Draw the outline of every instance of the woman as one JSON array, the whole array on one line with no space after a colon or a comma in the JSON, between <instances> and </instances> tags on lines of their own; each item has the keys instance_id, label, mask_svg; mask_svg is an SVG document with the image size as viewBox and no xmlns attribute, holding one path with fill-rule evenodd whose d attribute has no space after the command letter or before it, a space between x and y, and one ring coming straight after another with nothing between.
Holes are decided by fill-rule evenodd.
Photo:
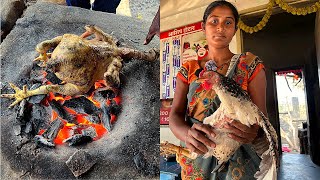
<instances>
[{"instance_id":1,"label":"woman","mask_svg":"<svg viewBox=\"0 0 320 180\"><path fill-rule=\"evenodd\" d=\"M176 137L185 143L186 147L197 154L205 154L208 150L205 146L215 147L215 143L207 137L215 137L214 129L208 125L202 124L203 119L213 113L219 107L219 103L213 90L208 90L203 89L198 80L199 74L208 60L214 60L217 65L217 71L225 76L230 66L236 66L236 67L231 77L245 90L248 92L252 100L265 115L266 113L266 80L264 68L259 58L250 53L246 53L241 55L236 55L231 52L229 48L229 44L236 32L239 15L236 9L231 3L224 1L213 1L207 8L204 13L202 25L203 32L205 33L208 45L208 55L205 59L198 61L197 60L184 62L177 76L177 84L171 111L169 118L169 124L170 128ZM260 161L259 156L268 145L267 141L260 132L258 124L250 127L251 128L234 121L224 127L231 131L229 137L245 144L239 148L226 165L213 173L211 173L215 167L217 162L214 157L206 159L200 157L195 160L188 159L184 157L180 160L183 179L216 179L254 179L253 176L258 169Z\"/></svg>"}]
</instances>

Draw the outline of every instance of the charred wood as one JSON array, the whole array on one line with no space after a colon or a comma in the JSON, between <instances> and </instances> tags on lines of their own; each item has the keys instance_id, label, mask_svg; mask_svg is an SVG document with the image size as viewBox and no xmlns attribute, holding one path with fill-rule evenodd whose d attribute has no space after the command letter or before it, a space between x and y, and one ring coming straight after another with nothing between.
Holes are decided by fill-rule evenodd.
<instances>
[{"instance_id":1,"label":"charred wood","mask_svg":"<svg viewBox=\"0 0 320 180\"><path fill-rule=\"evenodd\" d=\"M61 84L62 83L62 79L61 81L52 71L45 71L47 72L46 79L50 82L54 84Z\"/></svg>"},{"instance_id":2,"label":"charred wood","mask_svg":"<svg viewBox=\"0 0 320 180\"><path fill-rule=\"evenodd\" d=\"M51 123L45 132L41 135L36 135L35 138L34 138L37 145L43 145L51 147L53 147L56 145L53 142L57 135L59 131L62 127L63 126L63 122L61 120L57 119Z\"/></svg>"},{"instance_id":3,"label":"charred wood","mask_svg":"<svg viewBox=\"0 0 320 180\"><path fill-rule=\"evenodd\" d=\"M13 126L14 134L16 135L20 135L22 131L22 126L26 124L26 110L27 102L25 99L21 101L18 107L18 111L16 115L16 119Z\"/></svg>"},{"instance_id":4,"label":"charred wood","mask_svg":"<svg viewBox=\"0 0 320 180\"><path fill-rule=\"evenodd\" d=\"M34 138L36 145L39 146L55 147L55 144L42 136L43 135L36 135Z\"/></svg>"},{"instance_id":5,"label":"charred wood","mask_svg":"<svg viewBox=\"0 0 320 180\"><path fill-rule=\"evenodd\" d=\"M52 109L58 113L58 116L70 123L78 124L77 123L75 119L75 116L67 112L63 107L58 101L52 100L53 101L49 101L50 106L51 104Z\"/></svg>"},{"instance_id":6,"label":"charred wood","mask_svg":"<svg viewBox=\"0 0 320 180\"><path fill-rule=\"evenodd\" d=\"M109 110L110 114L117 115L121 112L121 106L116 104L117 103L113 100L111 100L111 102L109 106Z\"/></svg>"},{"instance_id":7,"label":"charred wood","mask_svg":"<svg viewBox=\"0 0 320 180\"><path fill-rule=\"evenodd\" d=\"M65 101L65 103L63 105L68 108L70 108L76 111L77 113L86 114L86 119L93 123L97 123L96 124L100 123L99 113L100 115L101 113L101 109L94 105L95 104L83 96L80 97L76 98L75 98Z\"/></svg>"},{"instance_id":8,"label":"charred wood","mask_svg":"<svg viewBox=\"0 0 320 180\"><path fill-rule=\"evenodd\" d=\"M50 121L52 114L52 109L50 106L46 107L38 104L34 104L32 107L32 108L29 119L32 124L32 128L34 132L34 134L38 134L41 128L42 129L47 129L50 123Z\"/></svg>"},{"instance_id":9,"label":"charred wood","mask_svg":"<svg viewBox=\"0 0 320 180\"><path fill-rule=\"evenodd\" d=\"M92 141L93 140L91 136L89 136L81 134L76 134L68 138L63 141L64 143L68 143L69 146L76 146L85 144Z\"/></svg>"},{"instance_id":10,"label":"charred wood","mask_svg":"<svg viewBox=\"0 0 320 180\"><path fill-rule=\"evenodd\" d=\"M109 106L106 105L106 103L102 103L101 108L103 112L101 119L103 125L108 131L109 132L110 132L112 127L111 126L111 119L110 110Z\"/></svg>"},{"instance_id":11,"label":"charred wood","mask_svg":"<svg viewBox=\"0 0 320 180\"><path fill-rule=\"evenodd\" d=\"M32 69L30 73L30 81L34 83L43 83L46 79L46 74L47 74L41 67L36 64L33 64Z\"/></svg>"},{"instance_id":12,"label":"charred wood","mask_svg":"<svg viewBox=\"0 0 320 180\"><path fill-rule=\"evenodd\" d=\"M97 138L97 133L95 129L96 128L94 128L91 126L87 128L82 130L82 134L85 136L90 136L93 140L96 136Z\"/></svg>"},{"instance_id":13,"label":"charred wood","mask_svg":"<svg viewBox=\"0 0 320 180\"><path fill-rule=\"evenodd\" d=\"M21 101L18 107L18 111L16 116L16 120L20 122L25 122L25 114L27 102L25 99Z\"/></svg>"},{"instance_id":14,"label":"charred wood","mask_svg":"<svg viewBox=\"0 0 320 180\"><path fill-rule=\"evenodd\" d=\"M51 123L47 129L42 135L42 136L50 141L53 141L56 137L59 131L62 127L63 126L63 122L59 119L54 120L52 123Z\"/></svg>"}]
</instances>

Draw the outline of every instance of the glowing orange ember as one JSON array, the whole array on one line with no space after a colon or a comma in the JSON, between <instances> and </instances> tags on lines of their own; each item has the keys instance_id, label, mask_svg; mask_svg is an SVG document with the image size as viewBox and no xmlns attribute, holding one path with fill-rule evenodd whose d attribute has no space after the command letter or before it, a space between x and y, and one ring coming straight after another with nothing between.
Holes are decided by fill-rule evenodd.
<instances>
[{"instance_id":1,"label":"glowing orange ember","mask_svg":"<svg viewBox=\"0 0 320 180\"><path fill-rule=\"evenodd\" d=\"M111 114L110 122L112 123L116 121L116 115Z\"/></svg>"},{"instance_id":2,"label":"glowing orange ember","mask_svg":"<svg viewBox=\"0 0 320 180\"><path fill-rule=\"evenodd\" d=\"M63 108L69 113L73 115L75 117L76 123L70 123L62 119L56 111L52 110L52 118L51 116L52 121L58 118L63 121L63 126L59 131L56 138L54 139L54 143L57 144L63 144L63 141L68 138L75 134L81 133L82 130L87 128L92 127L95 129L97 136L92 140L96 140L101 138L107 131L105 127L101 124L96 124L91 122L87 119L86 118L87 114L84 114L78 113L74 110L70 108L68 108L64 106ZM54 93L50 92L48 95L48 97L44 103L48 103L48 101L52 101L53 100L58 101L62 106L66 100L70 100L72 98L71 96L55 95ZM90 96L86 98L91 101L94 105L100 108L101 108L101 106L100 102L94 99L94 92L92 92ZM100 80L96 82L95 83L95 89L107 87L105 80ZM107 105L111 105L111 101L115 101L116 104L119 105L121 101L121 99L119 95L112 100L108 99L107 98L106 103ZM116 120L116 115L111 114L111 116L110 123L114 123ZM39 135L43 134L46 131L42 129L39 131ZM47 81L46 84L51 84L51 82ZM46 76L47 74L46 72L42 73Z\"/></svg>"},{"instance_id":3,"label":"glowing orange ember","mask_svg":"<svg viewBox=\"0 0 320 180\"><path fill-rule=\"evenodd\" d=\"M58 113L56 111L52 110L52 116L51 120L53 121L54 120L58 117Z\"/></svg>"},{"instance_id":4,"label":"glowing orange ember","mask_svg":"<svg viewBox=\"0 0 320 180\"><path fill-rule=\"evenodd\" d=\"M92 140L95 140L100 139L102 136L103 135L108 131L104 128L104 126L100 124L91 124L91 126L95 128L97 135L97 137Z\"/></svg>"},{"instance_id":5,"label":"glowing orange ember","mask_svg":"<svg viewBox=\"0 0 320 180\"><path fill-rule=\"evenodd\" d=\"M107 86L106 83L106 81L104 80L99 80L95 82L95 89L102 88Z\"/></svg>"},{"instance_id":6,"label":"glowing orange ember","mask_svg":"<svg viewBox=\"0 0 320 180\"><path fill-rule=\"evenodd\" d=\"M44 129L40 129L39 131L39 135L41 135L46 131Z\"/></svg>"},{"instance_id":7,"label":"glowing orange ember","mask_svg":"<svg viewBox=\"0 0 320 180\"><path fill-rule=\"evenodd\" d=\"M101 107L100 103L96 100L93 99L94 93L93 93L88 97L86 98L91 101L94 105L100 108L101 108Z\"/></svg>"},{"instance_id":8,"label":"glowing orange ember","mask_svg":"<svg viewBox=\"0 0 320 180\"><path fill-rule=\"evenodd\" d=\"M45 77L46 77L48 73L46 71L42 71L42 73L44 76Z\"/></svg>"},{"instance_id":9,"label":"glowing orange ember","mask_svg":"<svg viewBox=\"0 0 320 180\"><path fill-rule=\"evenodd\" d=\"M71 132L72 130L70 126L66 126L64 125L62 129L60 129L57 136L54 140L54 143L57 144L63 144L63 140L64 140L70 137L71 136ZM66 125L66 122L65 123Z\"/></svg>"},{"instance_id":10,"label":"glowing orange ember","mask_svg":"<svg viewBox=\"0 0 320 180\"><path fill-rule=\"evenodd\" d=\"M83 117L87 115L77 113L77 112L69 108L65 107L64 108L65 110L71 114L75 115L76 117L77 122L81 125L82 124L91 124L93 123L89 121L85 118Z\"/></svg>"},{"instance_id":11,"label":"glowing orange ember","mask_svg":"<svg viewBox=\"0 0 320 180\"><path fill-rule=\"evenodd\" d=\"M61 101L59 102L63 104L66 100L70 100L72 97L71 96L67 96L63 97L62 95L54 95L53 92L49 92L49 101L55 100L56 101Z\"/></svg>"},{"instance_id":12,"label":"glowing orange ember","mask_svg":"<svg viewBox=\"0 0 320 180\"><path fill-rule=\"evenodd\" d=\"M118 96L112 99L115 101L117 105L120 105L121 99L121 98L122 97Z\"/></svg>"}]
</instances>

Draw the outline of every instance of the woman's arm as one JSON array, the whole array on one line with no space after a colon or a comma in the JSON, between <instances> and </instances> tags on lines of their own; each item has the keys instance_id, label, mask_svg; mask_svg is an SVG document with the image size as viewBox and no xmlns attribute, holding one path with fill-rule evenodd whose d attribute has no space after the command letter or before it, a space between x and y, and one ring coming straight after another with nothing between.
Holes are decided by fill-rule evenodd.
<instances>
[{"instance_id":1,"label":"woman's arm","mask_svg":"<svg viewBox=\"0 0 320 180\"><path fill-rule=\"evenodd\" d=\"M187 132L190 128L185 120L186 111L187 105L187 101L188 85L178 78L177 77L176 89L171 109L169 116L169 126L174 135L180 140L185 142L185 137L186 139Z\"/></svg>"},{"instance_id":2,"label":"woman's arm","mask_svg":"<svg viewBox=\"0 0 320 180\"><path fill-rule=\"evenodd\" d=\"M200 154L204 154L209 150L205 147L208 146L215 147L215 144L209 139L205 136L214 136L214 132L210 126L199 123L195 123L191 128L185 120L186 111L187 105L187 101L188 85L178 78L177 79L177 84L175 93L171 110L169 117L169 126L174 135L180 140L185 142L187 147L193 152Z\"/></svg>"},{"instance_id":3,"label":"woman's arm","mask_svg":"<svg viewBox=\"0 0 320 180\"><path fill-rule=\"evenodd\" d=\"M263 70L261 70L248 85L248 92L253 103L256 104L259 109L263 112L265 116L267 116L266 101L266 78L265 71Z\"/></svg>"}]
</instances>

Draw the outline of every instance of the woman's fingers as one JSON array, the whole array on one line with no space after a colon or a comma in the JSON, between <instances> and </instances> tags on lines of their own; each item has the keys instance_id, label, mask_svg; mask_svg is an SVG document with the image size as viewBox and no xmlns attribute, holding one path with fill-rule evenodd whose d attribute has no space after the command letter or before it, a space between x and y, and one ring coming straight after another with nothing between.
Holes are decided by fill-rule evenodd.
<instances>
[{"instance_id":1,"label":"woman's fingers","mask_svg":"<svg viewBox=\"0 0 320 180\"><path fill-rule=\"evenodd\" d=\"M202 124L200 123L196 123L198 124L194 124L188 131L188 132L186 140L186 144L187 146L190 150L199 154L203 154L207 152L208 151L207 146L214 148L215 147L215 143L207 137L210 136L214 137L215 135L213 131L211 126Z\"/></svg>"},{"instance_id":2,"label":"woman's fingers","mask_svg":"<svg viewBox=\"0 0 320 180\"><path fill-rule=\"evenodd\" d=\"M211 135L209 136L215 137L215 134L212 127L209 125L204 124L200 123L196 123L191 127L194 128L205 133L207 135Z\"/></svg>"},{"instance_id":3,"label":"woman's fingers","mask_svg":"<svg viewBox=\"0 0 320 180\"><path fill-rule=\"evenodd\" d=\"M238 121L235 120L231 122L230 125L244 132L252 134L257 134L259 127L257 124L252 125L249 127L245 125Z\"/></svg>"},{"instance_id":4,"label":"woman's fingers","mask_svg":"<svg viewBox=\"0 0 320 180\"><path fill-rule=\"evenodd\" d=\"M245 144L250 143L249 140L238 136L232 133L231 133L227 135L229 136L229 137L241 143Z\"/></svg>"},{"instance_id":5,"label":"woman's fingers","mask_svg":"<svg viewBox=\"0 0 320 180\"><path fill-rule=\"evenodd\" d=\"M187 142L186 141L187 146L192 152L196 152L198 154L203 154L207 152L208 150L206 146L202 143L197 140L198 139L193 138L193 137L190 133L189 135L190 130L188 133Z\"/></svg>"},{"instance_id":6,"label":"woman's fingers","mask_svg":"<svg viewBox=\"0 0 320 180\"><path fill-rule=\"evenodd\" d=\"M209 125L200 123L198 124L194 124L193 128L197 129L199 131L195 131L199 133L193 135L195 135L194 137L201 142L207 146L209 146L213 148L215 148L215 144L211 139L215 137L215 134L212 127Z\"/></svg>"},{"instance_id":7,"label":"woman's fingers","mask_svg":"<svg viewBox=\"0 0 320 180\"><path fill-rule=\"evenodd\" d=\"M237 121L233 121L233 122L224 126L226 129L230 130L231 134L230 132L229 137L239 142L244 143L251 143L256 137L258 132L259 126L257 125L256 124L249 127L245 125L244 125Z\"/></svg>"}]
</instances>

